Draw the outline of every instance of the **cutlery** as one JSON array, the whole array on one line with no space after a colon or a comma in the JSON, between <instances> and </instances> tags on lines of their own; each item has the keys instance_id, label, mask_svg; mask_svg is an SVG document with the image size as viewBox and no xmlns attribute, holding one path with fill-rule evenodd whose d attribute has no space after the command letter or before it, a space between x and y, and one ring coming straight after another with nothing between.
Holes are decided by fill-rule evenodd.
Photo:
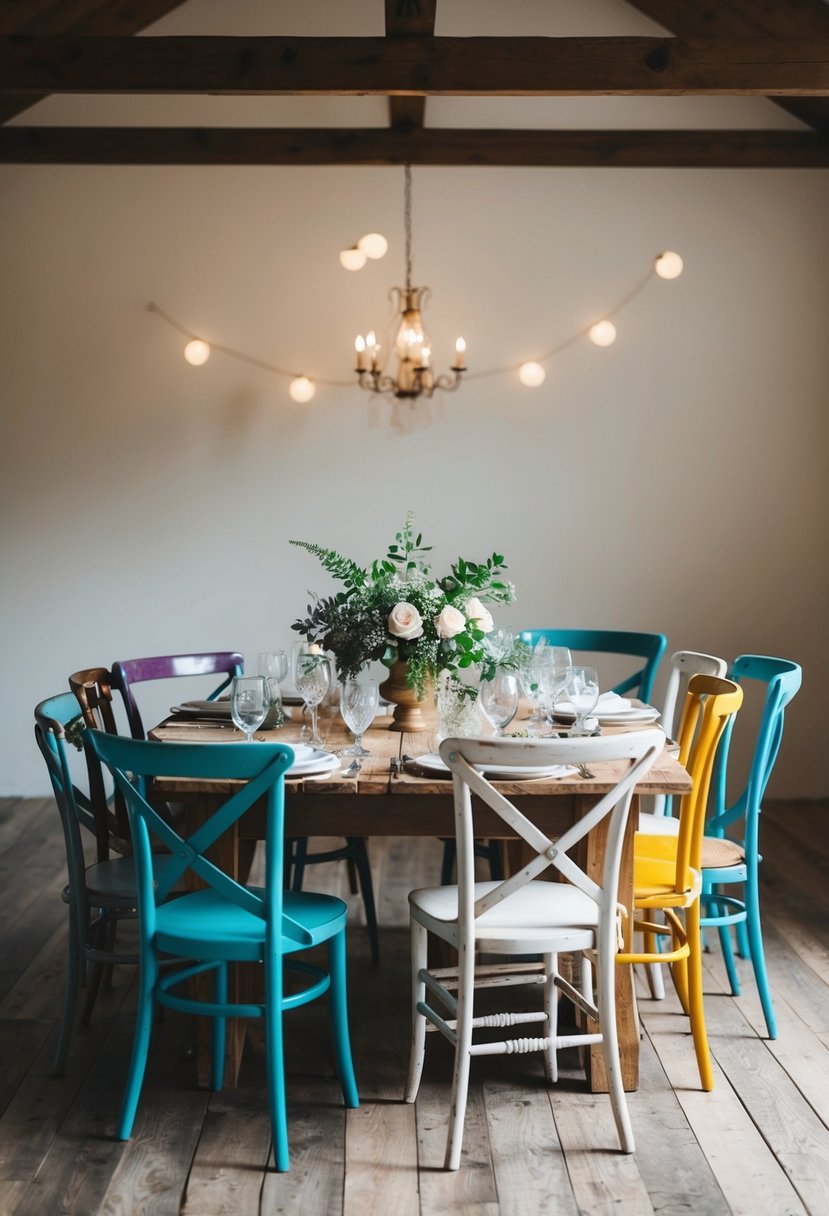
<instances>
[{"instance_id":1,"label":"cutlery","mask_svg":"<svg viewBox=\"0 0 829 1216\"><path fill-rule=\"evenodd\" d=\"M580 776L586 779L595 779L595 774L583 764L578 764L577 767Z\"/></svg>"}]
</instances>

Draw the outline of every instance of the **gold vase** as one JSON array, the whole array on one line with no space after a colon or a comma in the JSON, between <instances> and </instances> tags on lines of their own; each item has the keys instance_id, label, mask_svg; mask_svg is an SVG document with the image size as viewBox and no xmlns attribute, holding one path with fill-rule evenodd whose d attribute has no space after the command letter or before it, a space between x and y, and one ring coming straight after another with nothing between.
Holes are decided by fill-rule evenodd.
<instances>
[{"instance_id":1,"label":"gold vase","mask_svg":"<svg viewBox=\"0 0 829 1216\"><path fill-rule=\"evenodd\" d=\"M423 732L434 729L434 723L427 718L426 713L430 713L432 708L428 694L422 701L418 696L416 690L407 683L408 664L406 660L399 659L391 666L388 678L379 685L380 695L395 705L392 721L389 726L390 730L402 732Z\"/></svg>"}]
</instances>

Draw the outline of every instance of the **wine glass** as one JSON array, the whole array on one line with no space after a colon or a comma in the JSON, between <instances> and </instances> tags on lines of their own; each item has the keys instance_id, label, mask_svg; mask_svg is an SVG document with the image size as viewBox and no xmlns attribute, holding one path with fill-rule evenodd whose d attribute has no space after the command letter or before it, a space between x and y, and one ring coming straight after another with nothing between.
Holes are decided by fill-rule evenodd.
<instances>
[{"instance_id":1,"label":"wine glass","mask_svg":"<svg viewBox=\"0 0 829 1216\"><path fill-rule=\"evenodd\" d=\"M283 650L271 652L260 652L258 658L258 673L266 679L269 698L269 709L263 725L264 729L274 729L280 727L284 724L284 714L282 703L280 684L286 678L288 670L287 656Z\"/></svg>"},{"instance_id":2,"label":"wine glass","mask_svg":"<svg viewBox=\"0 0 829 1216\"><path fill-rule=\"evenodd\" d=\"M552 716L556 703L560 698L566 686L572 662L571 652L567 647L547 646L540 652L537 668L539 680L539 697L543 714L548 725L552 725Z\"/></svg>"},{"instance_id":3,"label":"wine glass","mask_svg":"<svg viewBox=\"0 0 829 1216\"><path fill-rule=\"evenodd\" d=\"M362 736L371 724L376 714L379 703L379 693L377 681L373 679L360 680L356 679L346 679L340 685L340 711L346 725L355 737L354 745L343 750L340 754L355 757L354 765L358 767L361 759L371 753L362 746Z\"/></svg>"},{"instance_id":4,"label":"wine glass","mask_svg":"<svg viewBox=\"0 0 829 1216\"><path fill-rule=\"evenodd\" d=\"M500 664L512 651L515 639L514 631L504 627L500 627L491 631L484 640L483 647L496 665Z\"/></svg>"},{"instance_id":5,"label":"wine glass","mask_svg":"<svg viewBox=\"0 0 829 1216\"><path fill-rule=\"evenodd\" d=\"M269 706L267 683L263 675L241 676L233 679L231 687L231 716L238 729L244 732L248 743L253 742L253 734L264 722Z\"/></svg>"},{"instance_id":6,"label":"wine glass","mask_svg":"<svg viewBox=\"0 0 829 1216\"><path fill-rule=\"evenodd\" d=\"M595 668L583 666L572 666L569 671L565 687L566 698L572 703L576 715L574 723L570 731L571 735L584 735L592 733L587 729L586 721L598 702L599 694L599 685L598 676Z\"/></svg>"},{"instance_id":7,"label":"wine glass","mask_svg":"<svg viewBox=\"0 0 829 1216\"><path fill-rule=\"evenodd\" d=\"M479 695L481 708L484 714L495 730L496 736L502 736L505 728L512 720L517 712L519 701L519 689L518 680L514 674L499 670L492 679L481 683Z\"/></svg>"},{"instance_id":8,"label":"wine glass","mask_svg":"<svg viewBox=\"0 0 829 1216\"><path fill-rule=\"evenodd\" d=\"M547 644L540 644L534 649L526 648L522 657L519 673L520 682L525 695L530 700L532 707L531 715L527 723L527 728L530 735L544 734L546 727L546 718L542 708L542 684L544 675L543 662Z\"/></svg>"},{"instance_id":9,"label":"wine glass","mask_svg":"<svg viewBox=\"0 0 829 1216\"><path fill-rule=\"evenodd\" d=\"M324 654L307 651L299 654L297 658L295 679L297 690L311 712L311 727L308 741L312 747L322 748L324 744L318 730L318 707L329 691L331 676L331 662Z\"/></svg>"},{"instance_id":10,"label":"wine glass","mask_svg":"<svg viewBox=\"0 0 829 1216\"><path fill-rule=\"evenodd\" d=\"M305 640L299 640L292 643L291 668L294 684L298 693L302 695L298 686L297 676L298 664L299 659L302 655L310 653L312 644ZM302 724L299 737L302 742L308 742L310 731L306 720L309 707L304 701L302 709Z\"/></svg>"}]
</instances>

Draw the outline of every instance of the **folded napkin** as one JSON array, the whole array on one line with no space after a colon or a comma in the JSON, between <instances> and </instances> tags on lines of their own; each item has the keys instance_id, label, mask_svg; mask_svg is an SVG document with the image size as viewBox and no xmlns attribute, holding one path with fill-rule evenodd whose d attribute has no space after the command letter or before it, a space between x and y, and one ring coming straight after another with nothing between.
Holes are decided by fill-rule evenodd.
<instances>
[{"instance_id":1,"label":"folded napkin","mask_svg":"<svg viewBox=\"0 0 829 1216\"><path fill-rule=\"evenodd\" d=\"M631 701L611 691L600 694L597 704L590 713L604 716L621 713L631 708ZM555 707L558 712L569 713L575 713L575 705L572 699L560 702Z\"/></svg>"}]
</instances>

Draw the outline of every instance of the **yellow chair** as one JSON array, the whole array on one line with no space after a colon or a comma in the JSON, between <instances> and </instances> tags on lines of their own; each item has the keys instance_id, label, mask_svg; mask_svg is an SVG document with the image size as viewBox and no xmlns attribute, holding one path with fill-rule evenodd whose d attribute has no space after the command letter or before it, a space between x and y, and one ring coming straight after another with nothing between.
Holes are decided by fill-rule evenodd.
<instances>
[{"instance_id":1,"label":"yellow chair","mask_svg":"<svg viewBox=\"0 0 829 1216\"><path fill-rule=\"evenodd\" d=\"M679 729L680 761L692 777L693 790L680 799L678 834L635 834L634 868L634 903L636 912L663 912L666 923L656 923L653 918L634 918L634 930L644 933L644 951L617 954L617 963L669 964L676 991L690 1022L702 1090L712 1090L714 1082L704 1018L701 957L702 947L700 928L701 852L707 802L716 750L727 723L743 702L742 689L734 681L698 674L690 680ZM669 934L672 948L661 953L656 950L656 937Z\"/></svg>"}]
</instances>

